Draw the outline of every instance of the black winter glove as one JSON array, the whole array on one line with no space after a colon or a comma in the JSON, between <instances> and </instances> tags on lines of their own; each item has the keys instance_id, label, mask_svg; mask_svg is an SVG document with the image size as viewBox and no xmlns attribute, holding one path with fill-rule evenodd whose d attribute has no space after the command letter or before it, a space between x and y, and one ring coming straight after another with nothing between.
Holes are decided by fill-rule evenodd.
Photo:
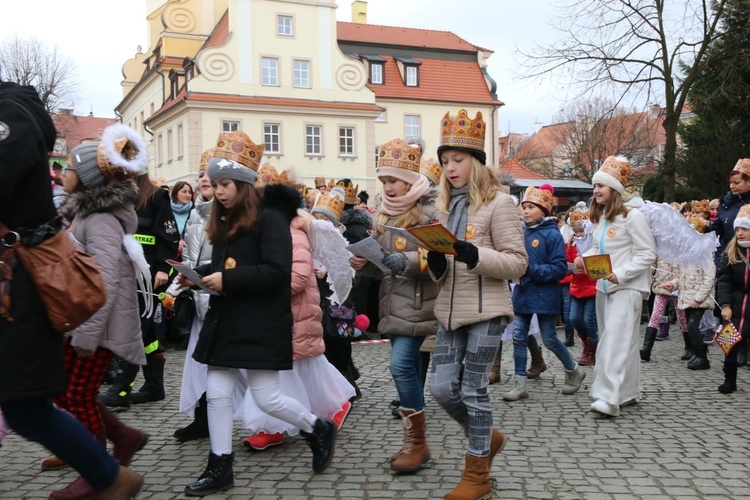
<instances>
[{"instance_id":1,"label":"black winter glove","mask_svg":"<svg viewBox=\"0 0 750 500\"><path fill-rule=\"evenodd\" d=\"M453 247L456 252L455 260L466 263L469 269L475 267L479 259L478 248L473 244L463 241L459 241L453 244Z\"/></svg>"},{"instance_id":2,"label":"black winter glove","mask_svg":"<svg viewBox=\"0 0 750 500\"><path fill-rule=\"evenodd\" d=\"M447 268L447 260L444 254L432 251L427 252L427 263L430 270L439 278L446 272Z\"/></svg>"}]
</instances>

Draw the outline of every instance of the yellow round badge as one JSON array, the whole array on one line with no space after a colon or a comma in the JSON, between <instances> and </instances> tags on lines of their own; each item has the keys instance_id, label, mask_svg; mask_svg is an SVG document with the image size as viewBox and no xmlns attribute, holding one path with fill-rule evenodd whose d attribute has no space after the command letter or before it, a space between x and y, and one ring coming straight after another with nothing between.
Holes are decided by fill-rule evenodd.
<instances>
[{"instance_id":1,"label":"yellow round badge","mask_svg":"<svg viewBox=\"0 0 750 500\"><path fill-rule=\"evenodd\" d=\"M615 228L609 228L606 233L607 237L612 238L617 234L617 232Z\"/></svg>"},{"instance_id":2,"label":"yellow round badge","mask_svg":"<svg viewBox=\"0 0 750 500\"><path fill-rule=\"evenodd\" d=\"M232 269L236 268L236 264L237 266L235 259L234 259L230 257L225 260L225 264L224 269Z\"/></svg>"},{"instance_id":3,"label":"yellow round badge","mask_svg":"<svg viewBox=\"0 0 750 500\"><path fill-rule=\"evenodd\" d=\"M394 241L394 245L397 250L401 251L405 250L408 244L407 240L403 237L399 237Z\"/></svg>"},{"instance_id":4,"label":"yellow round badge","mask_svg":"<svg viewBox=\"0 0 750 500\"><path fill-rule=\"evenodd\" d=\"M531 245L533 248L537 248L538 247L540 243L538 239L535 239L531 241Z\"/></svg>"},{"instance_id":5,"label":"yellow round badge","mask_svg":"<svg viewBox=\"0 0 750 500\"><path fill-rule=\"evenodd\" d=\"M470 240L474 238L476 234L476 229L474 225L472 224L467 224L466 227L465 240Z\"/></svg>"}]
</instances>

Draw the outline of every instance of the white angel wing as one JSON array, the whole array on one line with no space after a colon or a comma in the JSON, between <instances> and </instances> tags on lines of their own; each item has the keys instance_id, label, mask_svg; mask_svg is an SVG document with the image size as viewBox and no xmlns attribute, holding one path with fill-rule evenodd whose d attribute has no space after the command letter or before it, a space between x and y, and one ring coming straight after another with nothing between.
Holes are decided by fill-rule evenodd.
<instances>
[{"instance_id":1,"label":"white angel wing","mask_svg":"<svg viewBox=\"0 0 750 500\"><path fill-rule=\"evenodd\" d=\"M327 270L327 280L333 292L330 298L331 302L338 304L342 303L347 299L352 287L352 283L355 273L349 262L350 253L346 248L348 242L338 230L329 221L321 220L314 220L311 225L309 235L313 259L321 263Z\"/></svg>"},{"instance_id":2,"label":"white angel wing","mask_svg":"<svg viewBox=\"0 0 750 500\"><path fill-rule=\"evenodd\" d=\"M150 317L153 312L153 290L152 279L149 265L145 259L142 246L137 241L132 234L125 234L123 237L123 245L133 265L138 285L139 291L143 296L145 307L142 317Z\"/></svg>"},{"instance_id":3,"label":"white angel wing","mask_svg":"<svg viewBox=\"0 0 750 500\"><path fill-rule=\"evenodd\" d=\"M656 254L660 258L681 266L693 265L705 270L713 261L713 256L718 244L718 237L713 233L702 234L693 229L686 219L676 210L665 203L656 203L648 201L639 209L647 219L656 243Z\"/></svg>"}]
</instances>

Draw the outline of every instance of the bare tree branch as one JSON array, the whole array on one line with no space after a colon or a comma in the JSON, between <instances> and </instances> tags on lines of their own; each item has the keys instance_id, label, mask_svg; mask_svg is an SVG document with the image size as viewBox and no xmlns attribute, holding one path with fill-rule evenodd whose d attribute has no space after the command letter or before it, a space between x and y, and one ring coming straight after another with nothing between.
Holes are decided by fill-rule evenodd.
<instances>
[{"instance_id":1,"label":"bare tree branch","mask_svg":"<svg viewBox=\"0 0 750 500\"><path fill-rule=\"evenodd\" d=\"M0 41L0 69L5 80L10 81L23 85L30 85L35 87L48 112L54 113L61 107L67 106L72 107L77 94L78 85L75 79L76 68L72 59L60 52L57 46L50 48L37 38L21 38L17 36L11 36Z\"/></svg>"},{"instance_id":2,"label":"bare tree branch","mask_svg":"<svg viewBox=\"0 0 750 500\"><path fill-rule=\"evenodd\" d=\"M560 0L558 21L553 25L563 38L551 44L538 46L529 51L522 51L522 65L528 78L542 78L551 77L566 80L583 90L579 97L604 85L618 85L621 97L638 95L648 102L663 102L665 106L663 125L666 135L662 172L666 199L670 201L674 198L675 175L676 169L677 125L691 86L697 75L705 68L707 48L719 37L718 26L727 0L581 0Z\"/></svg>"}]
</instances>

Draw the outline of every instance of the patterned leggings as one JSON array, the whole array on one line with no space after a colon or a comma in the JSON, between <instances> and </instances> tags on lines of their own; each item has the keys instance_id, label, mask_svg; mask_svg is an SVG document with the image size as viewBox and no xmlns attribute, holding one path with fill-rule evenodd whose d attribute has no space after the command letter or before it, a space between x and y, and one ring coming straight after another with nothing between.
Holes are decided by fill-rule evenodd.
<instances>
[{"instance_id":1,"label":"patterned leggings","mask_svg":"<svg viewBox=\"0 0 750 500\"><path fill-rule=\"evenodd\" d=\"M109 349L98 348L93 355L80 358L71 344L68 336L65 341L65 365L68 375L66 393L51 399L58 407L67 411L79 420L92 434L96 434L103 426L102 418L97 403L98 391L101 386L113 354Z\"/></svg>"},{"instance_id":2,"label":"patterned leggings","mask_svg":"<svg viewBox=\"0 0 750 500\"><path fill-rule=\"evenodd\" d=\"M670 295L663 295L657 294L654 298L653 310L647 327L649 327L658 329L661 319L666 313L667 304L671 301L675 306L676 314L680 325L681 331L686 332L688 331L688 325L684 310L678 309L676 307L677 297Z\"/></svg>"},{"instance_id":3,"label":"patterned leggings","mask_svg":"<svg viewBox=\"0 0 750 500\"><path fill-rule=\"evenodd\" d=\"M507 322L505 316L465 326L455 330L449 330L439 325L432 356L431 394L446 412L461 425L469 439L468 454L477 457L489 457L493 420L492 410L488 390L489 381L488 376Z\"/></svg>"}]
</instances>

